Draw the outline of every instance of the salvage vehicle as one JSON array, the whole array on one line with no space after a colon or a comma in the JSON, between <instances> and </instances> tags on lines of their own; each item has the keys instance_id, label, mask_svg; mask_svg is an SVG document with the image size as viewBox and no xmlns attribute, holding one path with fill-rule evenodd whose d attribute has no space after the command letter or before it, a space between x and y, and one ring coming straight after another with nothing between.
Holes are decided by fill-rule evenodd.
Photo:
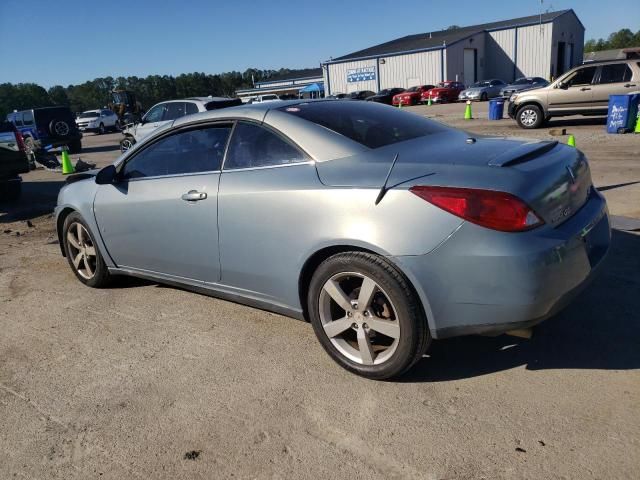
<instances>
[{"instance_id":1,"label":"salvage vehicle","mask_svg":"<svg viewBox=\"0 0 640 480\"><path fill-rule=\"evenodd\" d=\"M473 136L418 115L372 102L317 100L252 105L182 117L159 129L104 169L71 177L60 192L54 217L62 252L79 282L92 287L104 287L117 275L130 275L175 285L310 321L320 343L337 364L367 378L382 379L398 376L422 358L432 339L479 333L494 334L533 326L561 309L583 287L601 265L611 240L606 202L592 184L589 166L583 152L554 141L533 141Z\"/></svg>"},{"instance_id":2,"label":"salvage vehicle","mask_svg":"<svg viewBox=\"0 0 640 480\"><path fill-rule=\"evenodd\" d=\"M477 82L459 93L458 99L459 101L473 100L486 101L492 98L499 97L502 88L506 86L505 82L499 79L491 79Z\"/></svg>"},{"instance_id":3,"label":"salvage vehicle","mask_svg":"<svg viewBox=\"0 0 640 480\"><path fill-rule=\"evenodd\" d=\"M19 199L22 190L20 173L29 173L30 169L29 161L27 156L23 139L20 133L12 123L0 121L0 201L6 200L13 201Z\"/></svg>"},{"instance_id":4,"label":"salvage vehicle","mask_svg":"<svg viewBox=\"0 0 640 480\"><path fill-rule=\"evenodd\" d=\"M238 98L218 97L193 97L185 99L167 101L156 104L144 115L140 122L126 127L123 131L124 138L120 142L120 148L121 152L125 152L143 138L151 133L158 128L169 124L176 119L186 115L235 106L242 105L242 101Z\"/></svg>"},{"instance_id":5,"label":"salvage vehicle","mask_svg":"<svg viewBox=\"0 0 640 480\"><path fill-rule=\"evenodd\" d=\"M404 91L394 96L392 101L392 105L395 106L403 105L409 106L416 105L421 102L421 97L423 93L433 88L433 85L422 85L411 87Z\"/></svg>"},{"instance_id":6,"label":"salvage vehicle","mask_svg":"<svg viewBox=\"0 0 640 480\"><path fill-rule=\"evenodd\" d=\"M111 102L109 102L109 109L113 111L118 116L118 120L121 127L131 124L139 122L144 112L141 102L137 98L134 92L120 89L122 90L115 90L111 92Z\"/></svg>"},{"instance_id":7,"label":"salvage vehicle","mask_svg":"<svg viewBox=\"0 0 640 480\"><path fill-rule=\"evenodd\" d=\"M401 93L406 90L402 88L390 88L388 89L384 89L380 91L376 94L367 98L366 97L366 101L371 101L388 105L392 104L394 96Z\"/></svg>"},{"instance_id":8,"label":"salvage vehicle","mask_svg":"<svg viewBox=\"0 0 640 480\"><path fill-rule=\"evenodd\" d=\"M547 86L549 82L543 78L539 77L523 77L515 80L514 82L504 86L500 92L500 96L506 99L508 99L515 93Z\"/></svg>"},{"instance_id":9,"label":"salvage vehicle","mask_svg":"<svg viewBox=\"0 0 640 480\"><path fill-rule=\"evenodd\" d=\"M112 111L108 109L101 109L97 110L91 110L83 112L76 117L76 124L81 132L95 132L99 134L103 134L110 130L115 132L120 130L120 124L118 116Z\"/></svg>"},{"instance_id":10,"label":"salvage vehicle","mask_svg":"<svg viewBox=\"0 0 640 480\"><path fill-rule=\"evenodd\" d=\"M428 102L429 98L430 98L432 102L457 102L460 92L466 88L463 83L455 81L445 81L439 83L433 88L423 92L421 95L421 102Z\"/></svg>"},{"instance_id":11,"label":"salvage vehicle","mask_svg":"<svg viewBox=\"0 0 640 480\"><path fill-rule=\"evenodd\" d=\"M71 153L79 153L82 148L81 140L82 134L76 124L71 110L67 107L56 106L54 107L45 107L13 112L7 115L7 121L12 122L23 137L28 156L40 151L47 147L53 148L66 146Z\"/></svg>"},{"instance_id":12,"label":"salvage vehicle","mask_svg":"<svg viewBox=\"0 0 640 480\"><path fill-rule=\"evenodd\" d=\"M636 60L621 60L605 62L590 63L574 68L563 75L549 85L545 87L512 94L509 99L508 113L510 117L515 119L521 128L530 129L541 127L548 120L553 117L576 115L607 115L610 95L623 95L640 90L640 62Z\"/></svg>"}]
</instances>

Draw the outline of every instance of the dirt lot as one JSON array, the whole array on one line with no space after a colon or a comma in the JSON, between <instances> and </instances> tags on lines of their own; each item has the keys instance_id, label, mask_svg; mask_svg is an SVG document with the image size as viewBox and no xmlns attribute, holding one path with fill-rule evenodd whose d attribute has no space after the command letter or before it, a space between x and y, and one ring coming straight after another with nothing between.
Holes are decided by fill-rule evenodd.
<instances>
[{"instance_id":1,"label":"dirt lot","mask_svg":"<svg viewBox=\"0 0 640 480\"><path fill-rule=\"evenodd\" d=\"M568 309L538 327L532 339L472 337L436 342L428 355L400 382L373 382L356 377L335 366L316 341L309 324L243 306L147 282L127 280L108 290L85 289L75 278L59 252L50 213L63 179L60 174L39 170L26 175L22 201L0 207L0 478L56 479L239 478L538 478L635 478L640 466L640 235L615 229L612 249L601 275ZM640 135L608 136L601 120L555 121L553 127L567 128L590 159L596 185L605 193L612 214L640 219ZM462 120L463 105L415 107L414 111L477 133L551 138L548 128L532 132L521 131L512 121ZM104 165L116 158L119 135L88 136L82 159ZM486 105L474 105L474 115L486 119Z\"/></svg>"}]
</instances>

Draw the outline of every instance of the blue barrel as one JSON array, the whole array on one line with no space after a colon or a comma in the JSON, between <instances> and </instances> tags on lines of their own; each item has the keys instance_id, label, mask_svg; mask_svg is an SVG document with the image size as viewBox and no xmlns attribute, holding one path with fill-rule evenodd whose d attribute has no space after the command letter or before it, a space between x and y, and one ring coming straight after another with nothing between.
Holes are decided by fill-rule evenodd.
<instances>
[{"instance_id":1,"label":"blue barrel","mask_svg":"<svg viewBox=\"0 0 640 480\"><path fill-rule=\"evenodd\" d=\"M632 132L635 127L638 111L638 105L640 102L640 94L629 94L625 95L610 95L608 107L607 130L608 133L623 133Z\"/></svg>"},{"instance_id":2,"label":"blue barrel","mask_svg":"<svg viewBox=\"0 0 640 480\"><path fill-rule=\"evenodd\" d=\"M489 120L500 120L503 118L504 104L504 99L492 99L489 103L489 111L488 116Z\"/></svg>"}]
</instances>

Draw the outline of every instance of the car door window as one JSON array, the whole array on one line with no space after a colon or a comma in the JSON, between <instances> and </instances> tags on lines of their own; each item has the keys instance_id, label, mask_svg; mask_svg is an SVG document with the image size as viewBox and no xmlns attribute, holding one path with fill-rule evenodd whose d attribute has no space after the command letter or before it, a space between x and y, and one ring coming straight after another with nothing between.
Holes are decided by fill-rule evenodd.
<instances>
[{"instance_id":1,"label":"car door window","mask_svg":"<svg viewBox=\"0 0 640 480\"><path fill-rule=\"evenodd\" d=\"M163 103L152 108L145 116L145 120L148 122L157 122L162 121L165 107Z\"/></svg>"},{"instance_id":2,"label":"car door window","mask_svg":"<svg viewBox=\"0 0 640 480\"><path fill-rule=\"evenodd\" d=\"M577 70L570 78L565 81L565 84L570 87L572 86L587 85L591 84L597 67L588 67Z\"/></svg>"},{"instance_id":3,"label":"car door window","mask_svg":"<svg viewBox=\"0 0 640 480\"><path fill-rule=\"evenodd\" d=\"M234 169L280 165L304 161L306 157L302 152L271 131L263 127L249 123L239 122L236 126L230 142L224 168L228 170Z\"/></svg>"},{"instance_id":4,"label":"car door window","mask_svg":"<svg viewBox=\"0 0 640 480\"><path fill-rule=\"evenodd\" d=\"M34 123L34 117L32 111L28 111L23 113L23 125L26 126L32 126Z\"/></svg>"},{"instance_id":5,"label":"car door window","mask_svg":"<svg viewBox=\"0 0 640 480\"><path fill-rule=\"evenodd\" d=\"M198 113L198 109L196 104L192 102L186 102L186 114L191 114Z\"/></svg>"},{"instance_id":6,"label":"car door window","mask_svg":"<svg viewBox=\"0 0 640 480\"><path fill-rule=\"evenodd\" d=\"M602 65L599 83L601 84L618 83L627 82L631 80L632 74L631 70L627 64L621 63L623 64Z\"/></svg>"},{"instance_id":7,"label":"car door window","mask_svg":"<svg viewBox=\"0 0 640 480\"><path fill-rule=\"evenodd\" d=\"M185 102L171 102L166 105L166 110L163 119L164 121L177 119L186 115L185 108Z\"/></svg>"},{"instance_id":8,"label":"car door window","mask_svg":"<svg viewBox=\"0 0 640 480\"><path fill-rule=\"evenodd\" d=\"M231 128L231 124L221 124L177 133L159 140L135 155L124 165L121 175L122 180L140 178L206 172L220 170L222 160Z\"/></svg>"}]
</instances>

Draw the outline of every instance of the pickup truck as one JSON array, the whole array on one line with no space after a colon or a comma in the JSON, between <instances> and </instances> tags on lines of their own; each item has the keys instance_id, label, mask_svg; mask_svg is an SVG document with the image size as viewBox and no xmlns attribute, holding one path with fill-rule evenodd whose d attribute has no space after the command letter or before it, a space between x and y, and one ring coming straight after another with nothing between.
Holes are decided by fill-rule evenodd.
<instances>
[{"instance_id":1,"label":"pickup truck","mask_svg":"<svg viewBox=\"0 0 640 480\"><path fill-rule=\"evenodd\" d=\"M28 158L25 151L25 146L21 135L11 122L0 122L0 200L16 200L20 197L22 180L20 174L29 172L30 168Z\"/></svg>"}]
</instances>

